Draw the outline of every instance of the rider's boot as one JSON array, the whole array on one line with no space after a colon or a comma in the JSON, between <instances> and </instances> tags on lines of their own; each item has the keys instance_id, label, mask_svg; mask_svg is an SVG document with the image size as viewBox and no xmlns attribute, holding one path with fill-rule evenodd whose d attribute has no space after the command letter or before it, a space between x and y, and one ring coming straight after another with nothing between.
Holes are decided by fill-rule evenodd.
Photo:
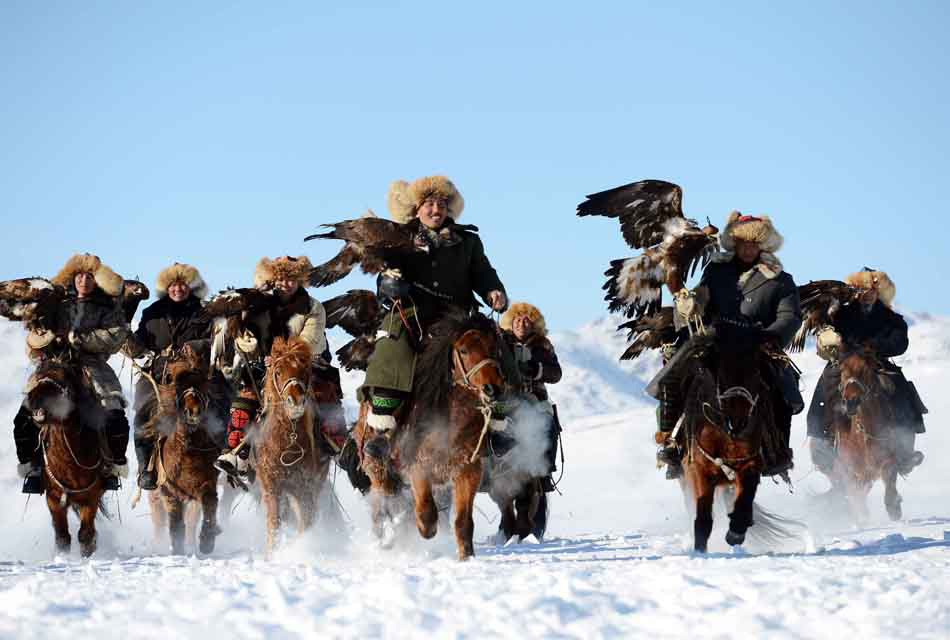
<instances>
[{"instance_id":1,"label":"rider's boot","mask_svg":"<svg viewBox=\"0 0 950 640\"><path fill-rule=\"evenodd\" d=\"M922 452L914 450L915 439L916 435L912 428L904 427L897 427L895 430L895 454L898 472L903 475L907 475L923 462L924 456Z\"/></svg>"},{"instance_id":2,"label":"rider's boot","mask_svg":"<svg viewBox=\"0 0 950 640\"><path fill-rule=\"evenodd\" d=\"M245 437L245 430L253 418L258 408L257 402L251 399L241 398L236 398L232 404L231 412L227 432L227 442L229 449L217 458L214 464L216 468L232 477L245 478L249 476L250 467L248 461L250 450L249 446L241 446Z\"/></svg>"},{"instance_id":3,"label":"rider's boot","mask_svg":"<svg viewBox=\"0 0 950 640\"><path fill-rule=\"evenodd\" d=\"M767 459L765 466L760 475L765 476L782 476L787 483L789 481L788 472L794 467L793 458L793 452L790 446L791 423L793 412L799 408L789 406L778 393L774 400L774 417L776 426L779 433L779 440L776 444L777 451L771 452L771 459Z\"/></svg>"},{"instance_id":4,"label":"rider's boot","mask_svg":"<svg viewBox=\"0 0 950 640\"><path fill-rule=\"evenodd\" d=\"M826 475L830 475L832 472L836 456L834 448L830 439L824 436L811 435L809 445L812 462L818 470Z\"/></svg>"},{"instance_id":5,"label":"rider's boot","mask_svg":"<svg viewBox=\"0 0 950 640\"><path fill-rule=\"evenodd\" d=\"M337 465L346 472L352 486L365 495L371 487L371 481L369 477L361 468L358 447L356 440L350 435L346 440L337 457Z\"/></svg>"},{"instance_id":6,"label":"rider's boot","mask_svg":"<svg viewBox=\"0 0 950 640\"><path fill-rule=\"evenodd\" d=\"M144 490L155 490L157 487L158 471L154 467L150 469L148 468L151 461L155 445L154 441L144 438L135 440L135 450L138 463L138 473L137 480L138 486Z\"/></svg>"},{"instance_id":7,"label":"rider's boot","mask_svg":"<svg viewBox=\"0 0 950 640\"><path fill-rule=\"evenodd\" d=\"M14 437L19 464L17 468L18 473L24 480L22 491L29 494L42 494L44 490L44 483L42 475L42 455L40 454L39 431L28 409L21 407L14 419Z\"/></svg>"},{"instance_id":8,"label":"rider's boot","mask_svg":"<svg viewBox=\"0 0 950 640\"><path fill-rule=\"evenodd\" d=\"M130 427L124 409L108 410L105 417L105 432L111 463L103 466L103 486L105 490L118 490L121 485L120 478L128 478L128 465L126 454L129 438Z\"/></svg>"},{"instance_id":9,"label":"rider's boot","mask_svg":"<svg viewBox=\"0 0 950 640\"><path fill-rule=\"evenodd\" d=\"M22 493L31 494L43 494L45 489L45 485L43 477L43 468L41 460L34 459L18 465L17 469L18 473L24 480L22 489Z\"/></svg>"},{"instance_id":10,"label":"rider's boot","mask_svg":"<svg viewBox=\"0 0 950 640\"><path fill-rule=\"evenodd\" d=\"M370 394L370 401L371 409L367 415L367 425L377 431L388 431L393 429L397 426L394 414L401 407L405 394L399 391L374 386Z\"/></svg>"},{"instance_id":11,"label":"rider's boot","mask_svg":"<svg viewBox=\"0 0 950 640\"><path fill-rule=\"evenodd\" d=\"M680 401L679 385L674 382L664 381L660 388L660 403L658 409L658 425L657 442L661 447L658 451L656 457L658 462L667 466L666 479L674 479L682 476L682 456L676 443L672 438L672 433L682 413L682 407Z\"/></svg>"}]
</instances>

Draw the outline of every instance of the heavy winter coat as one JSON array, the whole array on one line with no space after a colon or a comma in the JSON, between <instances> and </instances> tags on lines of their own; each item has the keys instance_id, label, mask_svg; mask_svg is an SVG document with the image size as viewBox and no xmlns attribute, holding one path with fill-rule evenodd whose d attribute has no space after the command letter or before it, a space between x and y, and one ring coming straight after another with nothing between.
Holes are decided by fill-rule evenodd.
<instances>
[{"instance_id":1,"label":"heavy winter coat","mask_svg":"<svg viewBox=\"0 0 950 640\"><path fill-rule=\"evenodd\" d=\"M119 351L131 332L118 299L97 289L92 295L84 298L69 297L60 308L54 321L55 327L54 332L61 338L42 349L28 349L30 357L38 360L60 352L67 347L75 354L96 398L106 411L125 409L125 401L120 384L115 372L108 363L109 357Z\"/></svg>"},{"instance_id":2,"label":"heavy winter coat","mask_svg":"<svg viewBox=\"0 0 950 640\"><path fill-rule=\"evenodd\" d=\"M286 338L299 337L307 342L315 364L329 364L327 343L325 334L326 324L326 315L323 305L318 301L310 297L304 289L300 288L288 302L278 302L271 308L266 311L246 317L243 325L250 329L258 339L260 355L268 355L275 337Z\"/></svg>"},{"instance_id":3,"label":"heavy winter coat","mask_svg":"<svg viewBox=\"0 0 950 640\"><path fill-rule=\"evenodd\" d=\"M531 366L538 365L538 373L530 379L522 375L521 380L524 391L533 395L538 401L545 401L549 398L545 384L555 384L561 380L562 371L553 345L545 336L538 334L532 334L523 341L518 339L513 332L503 330L502 335L507 346L513 352L516 363L532 363Z\"/></svg>"},{"instance_id":4,"label":"heavy winter coat","mask_svg":"<svg viewBox=\"0 0 950 640\"><path fill-rule=\"evenodd\" d=\"M150 352L155 356L151 362L151 375L159 374L163 371L166 359L162 354L168 349L176 350L182 348L185 343L197 341L210 341L211 330L209 321L201 318L202 303L196 296L192 295L180 302L176 302L167 297L163 297L143 310L138 327L130 337L125 347L125 351L130 357L137 358Z\"/></svg>"},{"instance_id":5,"label":"heavy winter coat","mask_svg":"<svg viewBox=\"0 0 950 640\"><path fill-rule=\"evenodd\" d=\"M410 284L412 296L420 322L427 327L449 308L454 307L470 310L475 309L477 305L473 292L485 300L490 292L496 290L504 292L504 287L487 257L481 240L473 228L459 225L450 220L437 232L434 245L428 253L414 253L396 261L392 265L401 271L404 280ZM418 226L422 224L417 218L406 224Z\"/></svg>"}]
</instances>

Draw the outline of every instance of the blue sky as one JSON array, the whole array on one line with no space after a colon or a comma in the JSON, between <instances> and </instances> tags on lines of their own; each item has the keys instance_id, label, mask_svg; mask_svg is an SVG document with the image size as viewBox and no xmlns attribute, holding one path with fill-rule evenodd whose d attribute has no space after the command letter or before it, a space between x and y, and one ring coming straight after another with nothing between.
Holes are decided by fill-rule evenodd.
<instances>
[{"instance_id":1,"label":"blue sky","mask_svg":"<svg viewBox=\"0 0 950 640\"><path fill-rule=\"evenodd\" d=\"M683 186L686 213L720 224L731 209L771 215L787 240L780 256L797 281L842 276L865 265L886 269L897 283L900 308L950 314L945 222L950 161L948 5L940 2L768 3L493 3L209 3L3 2L0 6L0 210L7 241L0 255L0 278L53 273L72 251L95 251L122 274L152 282L157 271L175 259L198 264L213 288L248 284L259 256L306 253L315 263L333 256L340 243L301 243L320 223L354 217L370 206L383 215L388 182L441 172L452 177L468 202L462 221L478 225L490 257L513 297L537 303L553 328L572 328L603 314L602 273L610 259L630 255L613 220L575 218L574 208L585 194L643 178L668 179ZM322 298L371 281L355 274L336 287L311 292Z\"/></svg>"}]
</instances>

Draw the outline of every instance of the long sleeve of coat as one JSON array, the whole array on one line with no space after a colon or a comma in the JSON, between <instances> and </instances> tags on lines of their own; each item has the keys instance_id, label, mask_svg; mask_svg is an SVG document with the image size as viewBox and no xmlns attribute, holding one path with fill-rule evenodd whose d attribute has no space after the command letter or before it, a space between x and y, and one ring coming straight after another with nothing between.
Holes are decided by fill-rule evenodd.
<instances>
[{"instance_id":1,"label":"long sleeve of coat","mask_svg":"<svg viewBox=\"0 0 950 640\"><path fill-rule=\"evenodd\" d=\"M777 339L783 348L787 347L802 324L802 314L798 289L790 278L783 286L780 299L776 310L775 319L765 330L766 334Z\"/></svg>"},{"instance_id":2,"label":"long sleeve of coat","mask_svg":"<svg viewBox=\"0 0 950 640\"><path fill-rule=\"evenodd\" d=\"M541 343L532 350L532 358L541 364L541 368L539 381L548 384L553 384L559 382L562 376L562 370L553 346L545 337Z\"/></svg>"},{"instance_id":3,"label":"long sleeve of coat","mask_svg":"<svg viewBox=\"0 0 950 640\"><path fill-rule=\"evenodd\" d=\"M872 337L869 341L873 349L882 357L895 357L905 353L909 345L908 334L908 328L905 320L899 314L891 312L883 329Z\"/></svg>"},{"instance_id":4,"label":"long sleeve of coat","mask_svg":"<svg viewBox=\"0 0 950 640\"><path fill-rule=\"evenodd\" d=\"M486 301L488 293L497 290L505 293L505 289L484 251L484 247L480 238L476 235L472 255L470 266L470 275L474 290Z\"/></svg>"},{"instance_id":5,"label":"long sleeve of coat","mask_svg":"<svg viewBox=\"0 0 950 640\"><path fill-rule=\"evenodd\" d=\"M77 345L80 350L89 353L112 355L119 351L130 334L130 329L121 308L117 306L104 315L101 328L80 332L77 337Z\"/></svg>"},{"instance_id":6,"label":"long sleeve of coat","mask_svg":"<svg viewBox=\"0 0 950 640\"><path fill-rule=\"evenodd\" d=\"M311 349L313 359L315 360L323 354L327 347L327 343L325 334L326 324L326 312L321 302L312 299L310 311L305 320L299 336L307 342Z\"/></svg>"}]
</instances>

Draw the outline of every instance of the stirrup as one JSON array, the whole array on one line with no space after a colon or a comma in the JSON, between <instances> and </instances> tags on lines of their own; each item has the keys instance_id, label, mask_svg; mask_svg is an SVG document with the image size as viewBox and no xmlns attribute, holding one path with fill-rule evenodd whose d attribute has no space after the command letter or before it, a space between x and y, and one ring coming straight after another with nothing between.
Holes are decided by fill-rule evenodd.
<instances>
[{"instance_id":1,"label":"stirrup","mask_svg":"<svg viewBox=\"0 0 950 640\"><path fill-rule=\"evenodd\" d=\"M659 463L667 465L681 465L681 458L678 447L674 444L670 444L661 448L657 451L656 458Z\"/></svg>"},{"instance_id":2,"label":"stirrup","mask_svg":"<svg viewBox=\"0 0 950 640\"><path fill-rule=\"evenodd\" d=\"M121 488L121 483L118 475L112 474L103 476L103 489L106 491L117 491Z\"/></svg>"},{"instance_id":3,"label":"stirrup","mask_svg":"<svg viewBox=\"0 0 950 640\"><path fill-rule=\"evenodd\" d=\"M153 490L157 489L157 473L154 469L150 471L145 468L142 468L139 473L137 479L137 483L140 488L144 490Z\"/></svg>"},{"instance_id":4,"label":"stirrup","mask_svg":"<svg viewBox=\"0 0 950 640\"><path fill-rule=\"evenodd\" d=\"M42 495L45 490L44 481L41 473L33 473L25 476L22 488L22 493L31 494Z\"/></svg>"}]
</instances>

